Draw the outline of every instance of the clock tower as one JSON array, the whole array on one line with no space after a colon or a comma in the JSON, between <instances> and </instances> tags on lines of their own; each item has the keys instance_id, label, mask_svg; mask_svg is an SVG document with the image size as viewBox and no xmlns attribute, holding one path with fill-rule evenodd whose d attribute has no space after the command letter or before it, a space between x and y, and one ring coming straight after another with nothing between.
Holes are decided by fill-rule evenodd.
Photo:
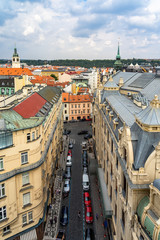
<instances>
[{"instance_id":1,"label":"clock tower","mask_svg":"<svg viewBox=\"0 0 160 240\"><path fill-rule=\"evenodd\" d=\"M17 52L17 48L15 46L14 51L12 59L12 68L20 68L20 60L19 56Z\"/></svg>"}]
</instances>

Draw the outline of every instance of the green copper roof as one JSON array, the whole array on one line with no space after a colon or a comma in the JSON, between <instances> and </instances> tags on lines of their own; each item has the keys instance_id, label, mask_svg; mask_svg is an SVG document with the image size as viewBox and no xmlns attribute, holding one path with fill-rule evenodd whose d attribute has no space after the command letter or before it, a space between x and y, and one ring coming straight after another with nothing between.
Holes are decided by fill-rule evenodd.
<instances>
[{"instance_id":1,"label":"green copper roof","mask_svg":"<svg viewBox=\"0 0 160 240\"><path fill-rule=\"evenodd\" d=\"M18 52L17 54L17 49L15 47L14 50L13 57L19 57Z\"/></svg>"},{"instance_id":2,"label":"green copper roof","mask_svg":"<svg viewBox=\"0 0 160 240\"><path fill-rule=\"evenodd\" d=\"M137 209L137 213L140 219L141 220L143 213L144 209L149 203L149 197L147 196L145 196L140 202L138 205Z\"/></svg>"},{"instance_id":3,"label":"green copper roof","mask_svg":"<svg viewBox=\"0 0 160 240\"><path fill-rule=\"evenodd\" d=\"M5 128L6 130L10 130L14 131L22 129L31 128L39 125L43 122L44 118L45 117L34 117L27 119L25 119L18 114L18 113L13 110L9 109L11 110L4 110L0 111L0 120L3 119L4 119Z\"/></svg>"},{"instance_id":4,"label":"green copper roof","mask_svg":"<svg viewBox=\"0 0 160 240\"><path fill-rule=\"evenodd\" d=\"M153 233L155 225L154 224L151 219L147 216L146 217L144 223L144 227L146 231L151 238L153 237Z\"/></svg>"},{"instance_id":5,"label":"green copper roof","mask_svg":"<svg viewBox=\"0 0 160 240\"><path fill-rule=\"evenodd\" d=\"M118 49L116 57L116 60L120 60L121 59L120 55L119 44L118 42Z\"/></svg>"}]
</instances>

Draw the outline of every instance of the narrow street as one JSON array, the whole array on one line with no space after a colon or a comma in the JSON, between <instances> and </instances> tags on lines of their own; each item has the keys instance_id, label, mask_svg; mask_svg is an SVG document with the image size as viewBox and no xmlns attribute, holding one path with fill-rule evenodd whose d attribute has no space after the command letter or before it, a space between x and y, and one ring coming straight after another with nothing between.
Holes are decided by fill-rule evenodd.
<instances>
[{"instance_id":1,"label":"narrow street","mask_svg":"<svg viewBox=\"0 0 160 240\"><path fill-rule=\"evenodd\" d=\"M84 139L84 135L78 135L78 132L82 130L86 130L90 133L92 133L92 128L91 130L90 122L84 121L86 122L80 122L68 123L64 124L64 129L71 130L70 136L70 142L73 142L72 157L72 166L71 185L71 189L68 197L62 199L61 206L68 206L69 221L66 227L64 227L59 224L58 229L65 230L67 240L85 240L85 232L86 228L92 228L95 235L95 239L99 240L101 239L105 239L105 236L103 224L103 217L101 211L101 206L98 194L95 177L93 175L90 177L90 181L92 180L93 184L90 182L90 191L93 214L94 219L93 223L87 224L85 221L85 212L83 195L82 180L83 169L82 158L82 148L81 144ZM81 217L78 219L78 211L82 212L81 213ZM96 219L96 213L98 213L99 219ZM95 193L98 196L94 196ZM94 197L95 201L92 201ZM92 185L92 191L91 189Z\"/></svg>"}]
</instances>

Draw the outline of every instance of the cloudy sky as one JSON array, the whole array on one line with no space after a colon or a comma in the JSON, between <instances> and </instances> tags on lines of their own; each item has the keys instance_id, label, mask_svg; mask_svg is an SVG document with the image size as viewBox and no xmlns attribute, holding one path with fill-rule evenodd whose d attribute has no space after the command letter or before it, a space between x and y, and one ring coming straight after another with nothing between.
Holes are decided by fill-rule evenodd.
<instances>
[{"instance_id":1,"label":"cloudy sky","mask_svg":"<svg viewBox=\"0 0 160 240\"><path fill-rule=\"evenodd\" d=\"M160 58L160 7L159 0L70 0L0 0L0 59L5 58L11 58L15 44L21 59L111 59L115 59L117 52L117 48L118 40L120 43L120 54L122 59L131 58Z\"/></svg>"}]
</instances>

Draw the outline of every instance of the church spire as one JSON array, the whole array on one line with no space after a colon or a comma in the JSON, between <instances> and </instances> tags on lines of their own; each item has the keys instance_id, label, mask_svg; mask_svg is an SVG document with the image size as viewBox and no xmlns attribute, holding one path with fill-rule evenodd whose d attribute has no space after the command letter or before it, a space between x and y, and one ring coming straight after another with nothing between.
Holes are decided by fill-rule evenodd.
<instances>
[{"instance_id":1,"label":"church spire","mask_svg":"<svg viewBox=\"0 0 160 240\"><path fill-rule=\"evenodd\" d=\"M120 51L119 42L118 43L118 49L116 57L116 60L120 60L121 59L120 55Z\"/></svg>"}]
</instances>

